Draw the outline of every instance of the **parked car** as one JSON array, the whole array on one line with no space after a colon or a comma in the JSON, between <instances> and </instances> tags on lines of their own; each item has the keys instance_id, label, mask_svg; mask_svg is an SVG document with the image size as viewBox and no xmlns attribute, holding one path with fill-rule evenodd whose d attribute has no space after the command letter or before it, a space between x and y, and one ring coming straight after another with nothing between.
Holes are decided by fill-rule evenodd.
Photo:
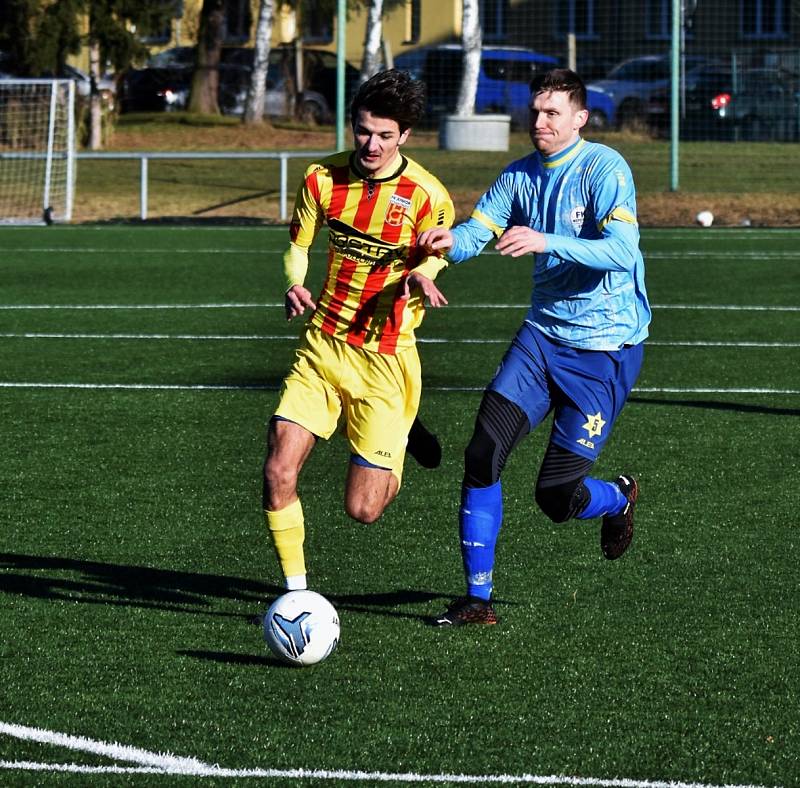
<instances>
[{"instance_id":1,"label":"parked car","mask_svg":"<svg viewBox=\"0 0 800 788\"><path fill-rule=\"evenodd\" d=\"M613 68L604 79L591 82L587 85L587 89L604 95L608 101L606 105L607 112L606 119L609 125L619 128L630 127L647 124L648 116L648 107L651 96L669 88L671 74L671 56L666 54L635 57L623 61ZM683 62L684 78L688 78L695 69L709 63L708 59L701 56L685 56Z\"/></svg>"},{"instance_id":2,"label":"parked car","mask_svg":"<svg viewBox=\"0 0 800 788\"><path fill-rule=\"evenodd\" d=\"M75 84L75 93L78 98L88 98L91 93L91 78L89 74L76 67L66 64L55 73L49 70L37 75L42 78L55 78L72 80ZM109 107L113 109L116 91L116 82L111 74L103 74L97 82L97 89L102 99ZM8 54L0 51L0 79L13 79L19 77L19 70Z\"/></svg>"},{"instance_id":3,"label":"parked car","mask_svg":"<svg viewBox=\"0 0 800 788\"><path fill-rule=\"evenodd\" d=\"M511 115L513 125L527 125L530 80L536 74L557 66L559 62L553 57L520 47L501 47L483 46L475 106L476 113L498 113ZM461 44L443 44L421 48L394 58L394 67L408 71L426 83L428 95L427 122L436 122L441 116L454 111L461 79L463 52Z\"/></svg>"},{"instance_id":4,"label":"parked car","mask_svg":"<svg viewBox=\"0 0 800 788\"><path fill-rule=\"evenodd\" d=\"M536 75L559 65L557 58L520 47L501 47L483 46L476 99L476 113L496 112L510 115L514 127L527 127L530 95L530 81ZM459 44L444 44L432 47L423 47L403 54L394 59L395 67L409 72L416 78L424 80L428 88L428 123L435 122L443 115L454 111L462 73L463 50ZM596 130L604 129L610 124L608 119L613 113L613 102L603 94L592 90L587 90L587 102L590 113L589 128Z\"/></svg>"},{"instance_id":5,"label":"parked car","mask_svg":"<svg viewBox=\"0 0 800 788\"><path fill-rule=\"evenodd\" d=\"M772 140L793 141L800 138L800 100L798 78L796 74L777 68L754 68L738 71L735 78L730 67L723 65L709 65L697 69L686 78L681 105L680 132L682 137L689 139L732 140ZM651 124L659 131L665 134L669 131L671 112L670 94L668 88L651 96L648 109Z\"/></svg>"},{"instance_id":6,"label":"parked car","mask_svg":"<svg viewBox=\"0 0 800 788\"><path fill-rule=\"evenodd\" d=\"M335 53L316 49L304 49L303 74L304 90L295 91L295 49L287 46L271 48L266 82L265 114L271 117L286 117L292 114L295 102L297 116L310 122L323 123L332 122L335 110L337 62ZM176 47L153 56L146 68L128 71L122 79L120 103L123 112L142 111L172 111L186 108L196 61L194 47ZM224 114L243 115L255 51L246 47L226 47L222 50L219 68L219 106ZM358 78L358 70L347 64L345 77L347 91L351 91Z\"/></svg>"}]
</instances>

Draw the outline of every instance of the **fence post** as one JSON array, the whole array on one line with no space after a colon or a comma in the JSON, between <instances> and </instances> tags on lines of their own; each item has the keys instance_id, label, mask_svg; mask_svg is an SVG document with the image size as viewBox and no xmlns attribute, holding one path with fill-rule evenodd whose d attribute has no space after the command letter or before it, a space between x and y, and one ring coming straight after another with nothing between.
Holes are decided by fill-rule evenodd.
<instances>
[{"instance_id":1,"label":"fence post","mask_svg":"<svg viewBox=\"0 0 800 788\"><path fill-rule=\"evenodd\" d=\"M145 155L141 157L140 178L140 219L143 221L147 219L148 203L148 159Z\"/></svg>"}]
</instances>

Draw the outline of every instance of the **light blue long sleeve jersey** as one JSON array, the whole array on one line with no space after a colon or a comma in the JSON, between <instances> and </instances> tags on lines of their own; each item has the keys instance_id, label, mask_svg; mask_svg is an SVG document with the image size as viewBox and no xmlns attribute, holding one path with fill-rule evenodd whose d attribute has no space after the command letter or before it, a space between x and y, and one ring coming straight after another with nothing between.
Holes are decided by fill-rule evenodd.
<instances>
[{"instance_id":1,"label":"light blue long sleeve jersey","mask_svg":"<svg viewBox=\"0 0 800 788\"><path fill-rule=\"evenodd\" d=\"M469 220L453 229L454 244L446 256L456 264L478 255L488 242L513 226L528 226L546 235L546 252L534 254L533 292L526 320L555 341L571 347L594 350L616 350L627 344L637 344L646 338L651 317L644 280L644 261L640 251L635 192L631 171L622 157L612 148L580 139L570 147L548 158L536 151L510 164L478 202Z\"/></svg>"}]
</instances>

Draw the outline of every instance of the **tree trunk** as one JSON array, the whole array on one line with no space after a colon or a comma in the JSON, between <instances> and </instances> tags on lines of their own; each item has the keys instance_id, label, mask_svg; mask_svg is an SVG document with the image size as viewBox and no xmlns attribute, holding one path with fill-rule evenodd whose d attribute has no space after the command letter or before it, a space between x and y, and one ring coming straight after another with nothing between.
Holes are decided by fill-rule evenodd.
<instances>
[{"instance_id":1,"label":"tree trunk","mask_svg":"<svg viewBox=\"0 0 800 788\"><path fill-rule=\"evenodd\" d=\"M255 36L254 62L249 84L243 121L247 124L262 123L264 115L264 104L274 12L274 0L260 0L259 14Z\"/></svg>"},{"instance_id":2,"label":"tree trunk","mask_svg":"<svg viewBox=\"0 0 800 788\"><path fill-rule=\"evenodd\" d=\"M100 50L99 43L95 40L91 40L89 46L89 65L90 87L89 120L89 150L98 150L102 148L102 98L99 92L98 87L100 76Z\"/></svg>"},{"instance_id":3,"label":"tree trunk","mask_svg":"<svg viewBox=\"0 0 800 788\"><path fill-rule=\"evenodd\" d=\"M359 82L363 83L379 71L382 33L383 0L369 0L367 21L361 70Z\"/></svg>"},{"instance_id":4,"label":"tree trunk","mask_svg":"<svg viewBox=\"0 0 800 788\"><path fill-rule=\"evenodd\" d=\"M463 73L455 111L455 115L464 117L475 114L475 106L481 57L482 37L479 15L479 0L462 0L462 27Z\"/></svg>"},{"instance_id":5,"label":"tree trunk","mask_svg":"<svg viewBox=\"0 0 800 788\"><path fill-rule=\"evenodd\" d=\"M220 114L218 99L219 85L219 65L224 32L225 14L224 0L203 0L198 38L196 67L192 81L188 110L195 113Z\"/></svg>"}]
</instances>

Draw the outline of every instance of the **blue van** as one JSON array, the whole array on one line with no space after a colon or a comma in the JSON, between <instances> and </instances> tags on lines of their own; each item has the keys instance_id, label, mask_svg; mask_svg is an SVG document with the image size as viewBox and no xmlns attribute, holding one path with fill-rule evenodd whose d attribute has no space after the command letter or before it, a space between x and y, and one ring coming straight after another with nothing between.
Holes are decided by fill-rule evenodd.
<instances>
[{"instance_id":1,"label":"blue van","mask_svg":"<svg viewBox=\"0 0 800 788\"><path fill-rule=\"evenodd\" d=\"M530 96L529 83L535 75L559 66L559 61L554 57L521 47L507 46L484 46L482 50L475 109L476 113L497 113L510 115L514 127L527 128ZM463 51L460 44L442 44L437 46L423 47L400 55L394 59L395 67L409 72L426 83L428 94L427 122L435 124L441 116L452 113L455 109L462 72ZM614 106L603 94L590 90L587 97L590 113L590 128L603 129Z\"/></svg>"},{"instance_id":2,"label":"blue van","mask_svg":"<svg viewBox=\"0 0 800 788\"><path fill-rule=\"evenodd\" d=\"M537 74L558 66L556 58L520 47L503 47L483 46L475 109L476 113L497 113L511 115L513 125L527 125L530 80ZM454 112L461 79L463 55L461 44L443 44L421 48L394 58L395 67L409 72L426 83L428 95L427 121L436 122L441 116Z\"/></svg>"}]
</instances>

